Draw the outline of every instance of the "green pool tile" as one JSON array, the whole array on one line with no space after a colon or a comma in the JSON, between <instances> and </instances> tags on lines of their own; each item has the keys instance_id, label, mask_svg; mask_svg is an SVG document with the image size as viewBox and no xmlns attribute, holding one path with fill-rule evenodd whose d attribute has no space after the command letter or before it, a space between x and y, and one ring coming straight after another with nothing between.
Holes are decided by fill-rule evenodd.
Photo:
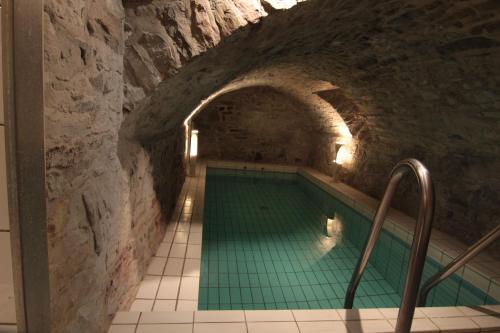
<instances>
[{"instance_id":1,"label":"green pool tile","mask_svg":"<svg viewBox=\"0 0 500 333\"><path fill-rule=\"evenodd\" d=\"M324 295L323 291L320 285L313 285L311 286L315 295L316 299L317 300L321 300L326 299L326 295Z\"/></svg>"},{"instance_id":2,"label":"green pool tile","mask_svg":"<svg viewBox=\"0 0 500 333\"><path fill-rule=\"evenodd\" d=\"M272 293L274 298L277 303L284 303L285 301L285 297L283 293L283 291L281 287L272 287Z\"/></svg>"},{"instance_id":3,"label":"green pool tile","mask_svg":"<svg viewBox=\"0 0 500 333\"><path fill-rule=\"evenodd\" d=\"M308 301L309 307L311 309L317 309L321 308L320 305L321 304L317 301L311 300L312 301Z\"/></svg>"},{"instance_id":4,"label":"green pool tile","mask_svg":"<svg viewBox=\"0 0 500 333\"><path fill-rule=\"evenodd\" d=\"M240 289L242 301L243 304L249 303L253 303L252 295L251 290L250 288L243 287Z\"/></svg>"},{"instance_id":5,"label":"green pool tile","mask_svg":"<svg viewBox=\"0 0 500 333\"><path fill-rule=\"evenodd\" d=\"M279 308L277 306L276 303L265 303L265 306L266 310L274 310Z\"/></svg>"},{"instance_id":6,"label":"green pool tile","mask_svg":"<svg viewBox=\"0 0 500 333\"><path fill-rule=\"evenodd\" d=\"M217 288L218 286L219 278L219 274L209 273L208 286L211 288Z\"/></svg>"},{"instance_id":7,"label":"green pool tile","mask_svg":"<svg viewBox=\"0 0 500 333\"><path fill-rule=\"evenodd\" d=\"M220 274L219 276L218 283L219 287L229 287L229 275L227 274Z\"/></svg>"},{"instance_id":8,"label":"green pool tile","mask_svg":"<svg viewBox=\"0 0 500 333\"><path fill-rule=\"evenodd\" d=\"M323 292L327 299L336 298L337 296L334 290L331 285L327 284L320 286Z\"/></svg>"},{"instance_id":9,"label":"green pool tile","mask_svg":"<svg viewBox=\"0 0 500 333\"><path fill-rule=\"evenodd\" d=\"M281 286L283 287L290 286L290 282L287 277L286 273L283 272L278 274L278 278L280 285Z\"/></svg>"},{"instance_id":10,"label":"green pool tile","mask_svg":"<svg viewBox=\"0 0 500 333\"><path fill-rule=\"evenodd\" d=\"M294 295L295 300L299 302L303 302L307 301L307 298L304 293L301 287L299 286L292 286L291 288Z\"/></svg>"},{"instance_id":11,"label":"green pool tile","mask_svg":"<svg viewBox=\"0 0 500 333\"><path fill-rule=\"evenodd\" d=\"M306 273L305 271L306 277L310 285L312 285L319 284L319 280L318 282L316 275L311 271L307 271Z\"/></svg>"},{"instance_id":12,"label":"green pool tile","mask_svg":"<svg viewBox=\"0 0 500 333\"><path fill-rule=\"evenodd\" d=\"M264 303L264 298L262 293L261 288L257 287L258 288L251 288L252 298L254 303Z\"/></svg>"},{"instance_id":13,"label":"green pool tile","mask_svg":"<svg viewBox=\"0 0 500 333\"><path fill-rule=\"evenodd\" d=\"M266 309L266 305L263 303L255 303L254 305L254 309L257 310L264 310Z\"/></svg>"},{"instance_id":14,"label":"green pool tile","mask_svg":"<svg viewBox=\"0 0 500 333\"><path fill-rule=\"evenodd\" d=\"M249 274L244 273L240 273L242 274L239 274L239 283L241 287L251 287L250 279L249 278Z\"/></svg>"},{"instance_id":15,"label":"green pool tile","mask_svg":"<svg viewBox=\"0 0 500 333\"><path fill-rule=\"evenodd\" d=\"M228 288L219 288L219 301L221 305L224 304L229 304L231 303L230 294L230 289Z\"/></svg>"},{"instance_id":16,"label":"green pool tile","mask_svg":"<svg viewBox=\"0 0 500 333\"><path fill-rule=\"evenodd\" d=\"M232 287L239 287L240 285L240 276L237 274L230 274L228 275L229 281L229 286Z\"/></svg>"},{"instance_id":17,"label":"green pool tile","mask_svg":"<svg viewBox=\"0 0 500 333\"><path fill-rule=\"evenodd\" d=\"M240 289L239 287L235 288L231 287L232 288L229 288L230 299L232 304L234 303L235 304L242 303L241 292L240 294Z\"/></svg>"},{"instance_id":18,"label":"green pool tile","mask_svg":"<svg viewBox=\"0 0 500 333\"><path fill-rule=\"evenodd\" d=\"M261 285L258 274L248 274L249 281L250 287L260 287Z\"/></svg>"},{"instance_id":19,"label":"green pool tile","mask_svg":"<svg viewBox=\"0 0 500 333\"><path fill-rule=\"evenodd\" d=\"M293 291L292 287L282 287L283 293L285 300L288 303L297 301L296 300L295 295Z\"/></svg>"},{"instance_id":20,"label":"green pool tile","mask_svg":"<svg viewBox=\"0 0 500 333\"><path fill-rule=\"evenodd\" d=\"M232 307L230 303L226 303L228 304L220 304L219 309L222 310L232 310Z\"/></svg>"},{"instance_id":21,"label":"green pool tile","mask_svg":"<svg viewBox=\"0 0 500 333\"><path fill-rule=\"evenodd\" d=\"M208 288L208 303L211 304L219 304L219 289L217 288Z\"/></svg>"},{"instance_id":22,"label":"green pool tile","mask_svg":"<svg viewBox=\"0 0 500 333\"><path fill-rule=\"evenodd\" d=\"M199 303L202 304L207 304L208 302L208 288L204 288L203 287L199 288Z\"/></svg>"},{"instance_id":23,"label":"green pool tile","mask_svg":"<svg viewBox=\"0 0 500 333\"><path fill-rule=\"evenodd\" d=\"M294 272L292 273L286 273L286 277L289 282L289 285L292 286L299 286L300 284L299 280L298 280L297 276Z\"/></svg>"},{"instance_id":24,"label":"green pool tile","mask_svg":"<svg viewBox=\"0 0 500 333\"><path fill-rule=\"evenodd\" d=\"M264 273L259 273L258 275L259 285L262 287L270 287L271 285L268 275Z\"/></svg>"},{"instance_id":25,"label":"green pool tile","mask_svg":"<svg viewBox=\"0 0 500 333\"><path fill-rule=\"evenodd\" d=\"M329 300L328 300L330 304L331 308L343 308L343 300L341 299L331 299Z\"/></svg>"}]
</instances>

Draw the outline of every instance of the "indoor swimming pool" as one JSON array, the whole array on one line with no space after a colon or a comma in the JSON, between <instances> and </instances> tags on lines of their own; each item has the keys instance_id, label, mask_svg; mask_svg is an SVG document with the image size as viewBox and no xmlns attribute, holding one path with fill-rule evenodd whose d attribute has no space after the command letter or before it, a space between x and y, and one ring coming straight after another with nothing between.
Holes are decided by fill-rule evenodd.
<instances>
[{"instance_id":1,"label":"indoor swimming pool","mask_svg":"<svg viewBox=\"0 0 500 333\"><path fill-rule=\"evenodd\" d=\"M198 305L198 310L251 309L303 309L342 308L348 283L369 230L370 220L360 213L355 211L299 174L293 173L265 172L208 168L206 179L204 220ZM409 245L385 229L381 235L357 292L354 304L354 308L399 307L409 254ZM429 295L426 306L444 306L498 304L496 300L456 275L437 286ZM438 270L441 266L428 257L424 273L424 281Z\"/></svg>"}]
</instances>

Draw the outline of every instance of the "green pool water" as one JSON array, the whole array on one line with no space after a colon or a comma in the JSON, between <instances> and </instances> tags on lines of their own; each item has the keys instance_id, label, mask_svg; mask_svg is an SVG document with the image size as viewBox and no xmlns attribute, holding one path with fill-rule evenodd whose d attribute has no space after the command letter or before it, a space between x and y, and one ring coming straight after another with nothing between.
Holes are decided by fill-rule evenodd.
<instances>
[{"instance_id":1,"label":"green pool water","mask_svg":"<svg viewBox=\"0 0 500 333\"><path fill-rule=\"evenodd\" d=\"M299 309L342 308L346 289L360 252L369 231L370 221L298 174L215 169L209 168L207 172L199 297L198 309ZM354 304L355 308L386 307L395 307L399 306L407 265L409 250L407 245L387 231L383 231L358 289ZM428 306L498 304L496 301L457 276L453 276L434 289L428 297ZM428 277L439 269L440 265L428 258L423 277ZM331 228L329 237L326 225L328 219L335 219L333 234Z\"/></svg>"}]
</instances>

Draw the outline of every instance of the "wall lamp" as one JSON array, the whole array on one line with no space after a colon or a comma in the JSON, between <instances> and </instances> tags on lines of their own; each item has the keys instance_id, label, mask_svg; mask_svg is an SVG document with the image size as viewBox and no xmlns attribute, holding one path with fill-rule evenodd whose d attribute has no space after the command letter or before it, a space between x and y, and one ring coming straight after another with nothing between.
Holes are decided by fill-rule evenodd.
<instances>
[{"instance_id":1,"label":"wall lamp","mask_svg":"<svg viewBox=\"0 0 500 333\"><path fill-rule=\"evenodd\" d=\"M196 174L196 163L198 152L198 130L192 130L190 135L190 139L189 160L189 172L191 176L195 176Z\"/></svg>"}]
</instances>

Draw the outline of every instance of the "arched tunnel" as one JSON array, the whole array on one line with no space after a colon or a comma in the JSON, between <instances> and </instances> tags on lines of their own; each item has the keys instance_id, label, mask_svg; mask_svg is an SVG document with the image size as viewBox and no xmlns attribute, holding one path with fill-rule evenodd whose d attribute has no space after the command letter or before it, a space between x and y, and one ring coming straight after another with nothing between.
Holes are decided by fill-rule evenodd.
<instances>
[{"instance_id":1,"label":"arched tunnel","mask_svg":"<svg viewBox=\"0 0 500 333\"><path fill-rule=\"evenodd\" d=\"M45 4L46 136L47 182L49 217L49 255L53 304L54 332L80 332L86 324L98 333L111 314L130 303L133 291L162 238L186 175L186 124L199 130L199 158L309 166L375 198L381 199L391 169L399 161L410 156L421 160L431 171L437 192L434 227L470 245L498 224L500 171L500 75L500 3L492 0L356 1L308 0L286 10L273 9L269 3L249 0L215 1L114 0L63 5L54 0ZM400 186L393 206L412 216L416 215L418 191L412 179ZM350 159L341 165L335 164L336 144L340 142L348 148ZM78 256L77 262L65 256L69 248ZM498 258L500 248L497 243L489 252ZM80 282L86 287L70 288Z\"/></svg>"}]
</instances>

